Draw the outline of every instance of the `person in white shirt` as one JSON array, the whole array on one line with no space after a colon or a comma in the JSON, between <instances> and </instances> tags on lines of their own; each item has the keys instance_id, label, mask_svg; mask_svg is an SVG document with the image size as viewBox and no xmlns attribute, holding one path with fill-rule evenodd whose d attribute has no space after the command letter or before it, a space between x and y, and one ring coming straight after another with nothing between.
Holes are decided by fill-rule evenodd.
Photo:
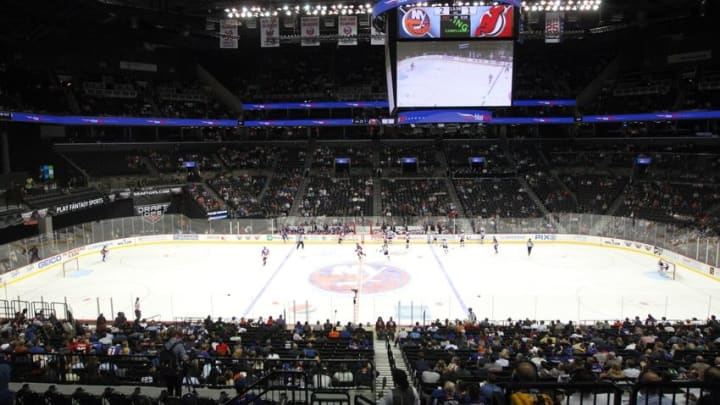
<instances>
[{"instance_id":1,"label":"person in white shirt","mask_svg":"<svg viewBox=\"0 0 720 405\"><path fill-rule=\"evenodd\" d=\"M499 357L495 362L495 364L499 366L504 368L509 366L509 357L510 357L509 353L507 349L503 349L500 353Z\"/></svg>"},{"instance_id":2,"label":"person in white shirt","mask_svg":"<svg viewBox=\"0 0 720 405\"><path fill-rule=\"evenodd\" d=\"M628 378L633 379L635 379L639 377L641 372L639 368L637 368L637 367L634 360L630 359L629 358L626 362L626 366L623 370L623 374Z\"/></svg>"}]
</instances>

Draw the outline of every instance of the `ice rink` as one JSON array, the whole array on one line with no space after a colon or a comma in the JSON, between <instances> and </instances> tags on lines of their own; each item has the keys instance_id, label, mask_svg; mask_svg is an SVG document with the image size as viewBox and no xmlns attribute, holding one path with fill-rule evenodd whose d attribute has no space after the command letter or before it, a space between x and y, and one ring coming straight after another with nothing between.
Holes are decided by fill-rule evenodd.
<instances>
[{"instance_id":1,"label":"ice rink","mask_svg":"<svg viewBox=\"0 0 720 405\"><path fill-rule=\"evenodd\" d=\"M460 58L449 58L425 56L404 59L398 63L397 85L398 107L460 107L507 106L511 104L512 79L513 73L511 63L497 65L480 63L473 59L468 59L467 63Z\"/></svg>"},{"instance_id":2,"label":"ice rink","mask_svg":"<svg viewBox=\"0 0 720 405\"><path fill-rule=\"evenodd\" d=\"M530 257L524 244L501 244L498 255L494 253L491 244L474 241L463 248L454 242L446 255L440 247L417 240L406 250L404 243L397 241L390 247L390 260L383 256L377 244L365 244L366 257L360 262L354 252L354 242L309 242L304 250L296 250L294 243L268 243L271 253L267 266L263 267L260 254L263 241L237 242L163 242L145 246L131 245L112 248L108 261L104 263L94 251L79 259L79 270L63 275L63 269L56 267L5 286L6 299L67 302L77 318L94 319L100 310L110 319L112 311L123 311L132 318L134 297L140 297L143 317L167 321L187 317L262 317L284 315L291 322L329 319L346 322L353 319L353 289L358 289L358 320L373 323L377 316L392 317L406 323L442 318L463 318L468 307L472 307L479 317L497 320L512 318L579 320L616 319L621 317L652 314L673 319L702 318L720 311L720 283L678 265L676 281L658 273L655 256L605 247L537 243Z\"/></svg>"}]
</instances>

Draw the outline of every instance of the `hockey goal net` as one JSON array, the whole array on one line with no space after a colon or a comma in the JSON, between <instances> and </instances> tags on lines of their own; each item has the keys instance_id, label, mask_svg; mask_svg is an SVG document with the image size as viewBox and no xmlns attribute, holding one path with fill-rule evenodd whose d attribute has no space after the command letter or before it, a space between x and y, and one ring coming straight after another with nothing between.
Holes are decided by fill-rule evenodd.
<instances>
[{"instance_id":1,"label":"hockey goal net","mask_svg":"<svg viewBox=\"0 0 720 405\"><path fill-rule=\"evenodd\" d=\"M661 270L659 264L658 267L658 272L663 276L670 279L675 280L677 276L676 271L676 265L673 263L669 261L663 259L662 262L666 266Z\"/></svg>"},{"instance_id":2,"label":"hockey goal net","mask_svg":"<svg viewBox=\"0 0 720 405\"><path fill-rule=\"evenodd\" d=\"M66 261L62 263L62 274L63 278L64 278L73 273L78 271L79 269L79 258L77 257L73 257L75 258L71 258Z\"/></svg>"}]
</instances>

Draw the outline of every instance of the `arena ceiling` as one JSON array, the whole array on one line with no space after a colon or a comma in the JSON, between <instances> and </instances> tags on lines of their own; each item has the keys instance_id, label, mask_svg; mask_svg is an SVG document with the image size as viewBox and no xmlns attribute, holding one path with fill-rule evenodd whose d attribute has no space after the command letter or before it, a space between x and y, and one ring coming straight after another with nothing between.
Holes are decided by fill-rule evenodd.
<instances>
[{"instance_id":1,"label":"arena ceiling","mask_svg":"<svg viewBox=\"0 0 720 405\"><path fill-rule=\"evenodd\" d=\"M103 43L116 45L124 41L135 43L149 40L156 44L193 48L207 48L216 42L212 32L206 29L206 23L226 18L226 8L260 5L266 8L274 8L289 4L291 9L298 6L323 4L327 5L347 3L365 4L373 2L361 1L345 2L322 0L297 1L265 0L87 0L38 0L9 2L0 14L0 45L9 48L27 46L54 49L60 45L64 47L102 46ZM643 24L648 21L667 20L709 13L712 1L702 0L602 0L599 11L589 11L583 16L581 29L609 28ZM555 0L525 0L527 5L544 4ZM556 0L566 3L574 0Z\"/></svg>"}]
</instances>

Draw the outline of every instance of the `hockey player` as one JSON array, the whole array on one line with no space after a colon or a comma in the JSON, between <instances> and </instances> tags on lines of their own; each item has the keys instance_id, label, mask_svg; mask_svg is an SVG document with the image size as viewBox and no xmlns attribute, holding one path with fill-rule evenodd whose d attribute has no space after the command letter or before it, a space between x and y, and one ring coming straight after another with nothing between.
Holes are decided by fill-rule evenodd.
<instances>
[{"instance_id":1,"label":"hockey player","mask_svg":"<svg viewBox=\"0 0 720 405\"><path fill-rule=\"evenodd\" d=\"M101 250L100 252L102 260L102 262L105 262L108 256L109 252L107 245L104 245Z\"/></svg>"},{"instance_id":2,"label":"hockey player","mask_svg":"<svg viewBox=\"0 0 720 405\"><path fill-rule=\"evenodd\" d=\"M427 244L431 244L431 234L428 232L426 235L427 240Z\"/></svg>"},{"instance_id":3,"label":"hockey player","mask_svg":"<svg viewBox=\"0 0 720 405\"><path fill-rule=\"evenodd\" d=\"M358 257L358 259L363 259L361 258L367 255L363 252L363 247L358 243L356 243L356 246L355 251Z\"/></svg>"},{"instance_id":4,"label":"hockey player","mask_svg":"<svg viewBox=\"0 0 720 405\"><path fill-rule=\"evenodd\" d=\"M387 243L384 243L381 249L383 253L388 260L390 260L389 252L389 248Z\"/></svg>"},{"instance_id":5,"label":"hockey player","mask_svg":"<svg viewBox=\"0 0 720 405\"><path fill-rule=\"evenodd\" d=\"M658 270L660 274L667 272L669 269L669 264L660 259L658 263Z\"/></svg>"},{"instance_id":6,"label":"hockey player","mask_svg":"<svg viewBox=\"0 0 720 405\"><path fill-rule=\"evenodd\" d=\"M477 323L477 316L475 312L473 312L472 308L468 308L468 312L467 319L473 325Z\"/></svg>"},{"instance_id":7,"label":"hockey player","mask_svg":"<svg viewBox=\"0 0 720 405\"><path fill-rule=\"evenodd\" d=\"M301 248L304 250L304 236L302 233L298 233L296 237L296 250L297 250Z\"/></svg>"},{"instance_id":8,"label":"hockey player","mask_svg":"<svg viewBox=\"0 0 720 405\"><path fill-rule=\"evenodd\" d=\"M267 262L267 259L269 255L269 249L265 246L262 248L261 255L263 263L263 266L265 266Z\"/></svg>"},{"instance_id":9,"label":"hockey player","mask_svg":"<svg viewBox=\"0 0 720 405\"><path fill-rule=\"evenodd\" d=\"M338 244L341 244L343 241L344 235L341 231L338 235Z\"/></svg>"},{"instance_id":10,"label":"hockey player","mask_svg":"<svg viewBox=\"0 0 720 405\"><path fill-rule=\"evenodd\" d=\"M499 250L499 243L495 236L493 236L493 241L492 241L495 254L497 254L499 253L498 248Z\"/></svg>"},{"instance_id":11,"label":"hockey player","mask_svg":"<svg viewBox=\"0 0 720 405\"><path fill-rule=\"evenodd\" d=\"M529 257L531 254L532 248L533 250L534 244L530 237L527 242L527 253Z\"/></svg>"},{"instance_id":12,"label":"hockey player","mask_svg":"<svg viewBox=\"0 0 720 405\"><path fill-rule=\"evenodd\" d=\"M405 234L406 249L409 249L410 241L410 236L409 232L406 231Z\"/></svg>"},{"instance_id":13,"label":"hockey player","mask_svg":"<svg viewBox=\"0 0 720 405\"><path fill-rule=\"evenodd\" d=\"M283 243L287 242L288 240L288 233L287 228L283 227L281 230L281 236Z\"/></svg>"},{"instance_id":14,"label":"hockey player","mask_svg":"<svg viewBox=\"0 0 720 405\"><path fill-rule=\"evenodd\" d=\"M392 244L395 234L390 228L386 233L386 238L387 243Z\"/></svg>"},{"instance_id":15,"label":"hockey player","mask_svg":"<svg viewBox=\"0 0 720 405\"><path fill-rule=\"evenodd\" d=\"M461 248L465 246L465 234L463 233L461 233L459 239L460 246Z\"/></svg>"},{"instance_id":16,"label":"hockey player","mask_svg":"<svg viewBox=\"0 0 720 405\"><path fill-rule=\"evenodd\" d=\"M140 321L141 319L141 313L140 300L137 296L134 305L134 312L136 321Z\"/></svg>"},{"instance_id":17,"label":"hockey player","mask_svg":"<svg viewBox=\"0 0 720 405\"><path fill-rule=\"evenodd\" d=\"M441 245L443 250L445 254L447 254L449 250L448 245L448 241L446 237L443 237L441 241Z\"/></svg>"},{"instance_id":18,"label":"hockey player","mask_svg":"<svg viewBox=\"0 0 720 405\"><path fill-rule=\"evenodd\" d=\"M485 229L486 228L482 227L480 229L480 244L483 244L485 237Z\"/></svg>"}]
</instances>

